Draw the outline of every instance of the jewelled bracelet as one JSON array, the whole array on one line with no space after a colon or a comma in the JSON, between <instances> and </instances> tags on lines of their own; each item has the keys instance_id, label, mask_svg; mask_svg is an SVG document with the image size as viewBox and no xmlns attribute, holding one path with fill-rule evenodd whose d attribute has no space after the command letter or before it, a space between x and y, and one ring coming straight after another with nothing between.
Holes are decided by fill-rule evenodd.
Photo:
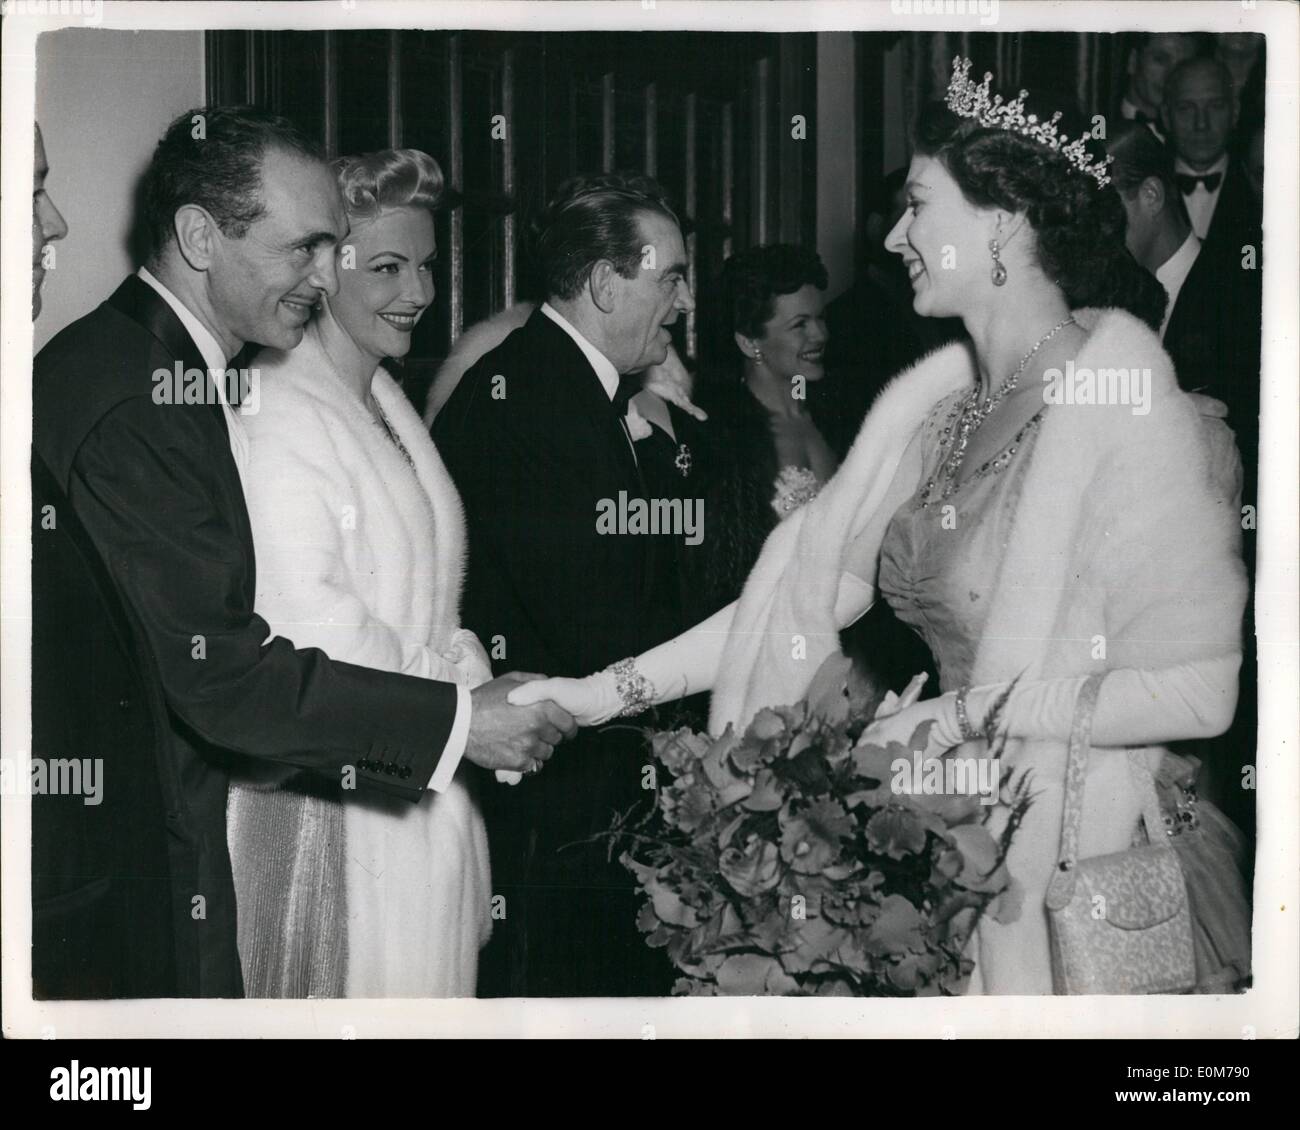
<instances>
[{"instance_id":1,"label":"jewelled bracelet","mask_svg":"<svg viewBox=\"0 0 1300 1130\"><path fill-rule=\"evenodd\" d=\"M634 659L630 657L618 661L607 667L606 671L615 677L617 693L623 705L612 717L619 718L639 714L652 705L654 690L648 679L636 668Z\"/></svg>"}]
</instances>

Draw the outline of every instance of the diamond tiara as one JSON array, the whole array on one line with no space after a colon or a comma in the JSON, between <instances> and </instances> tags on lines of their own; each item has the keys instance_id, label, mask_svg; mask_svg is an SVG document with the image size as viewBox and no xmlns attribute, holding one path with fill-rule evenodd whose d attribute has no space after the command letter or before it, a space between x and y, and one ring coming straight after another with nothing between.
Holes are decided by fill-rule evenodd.
<instances>
[{"instance_id":1,"label":"diamond tiara","mask_svg":"<svg viewBox=\"0 0 1300 1130\"><path fill-rule=\"evenodd\" d=\"M1056 129L1056 123L1064 114L1057 110L1049 121L1040 121L1035 114L1025 114L1024 104L1029 92L1022 89L1015 100L1006 103L1001 95L990 96L991 72L985 72L981 85L970 80L971 60L956 56L953 61L953 72L946 96L946 105L958 116L975 119L985 128L1000 129L1018 133L1062 154L1076 169L1095 178L1099 187L1104 187L1111 181L1106 169L1114 158L1109 155L1101 161L1092 161L1085 145L1092 136L1086 132L1075 141L1069 141Z\"/></svg>"}]
</instances>

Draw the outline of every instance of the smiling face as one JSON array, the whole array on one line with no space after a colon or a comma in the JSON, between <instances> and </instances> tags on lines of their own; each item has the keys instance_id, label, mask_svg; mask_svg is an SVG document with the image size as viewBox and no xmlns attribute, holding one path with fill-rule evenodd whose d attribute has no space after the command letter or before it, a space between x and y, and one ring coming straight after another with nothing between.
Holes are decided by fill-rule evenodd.
<instances>
[{"instance_id":1,"label":"smiling face","mask_svg":"<svg viewBox=\"0 0 1300 1130\"><path fill-rule=\"evenodd\" d=\"M666 327L675 322L679 314L694 310L694 300L686 278L687 261L683 240L677 224L667 217L656 212L643 212L639 218L642 245L646 250L637 273L630 280L614 275L614 299L611 311L609 340L617 355L609 357L620 373L637 372L651 365L664 363L672 339Z\"/></svg>"},{"instance_id":2,"label":"smiling face","mask_svg":"<svg viewBox=\"0 0 1300 1130\"><path fill-rule=\"evenodd\" d=\"M914 292L914 311L925 317L961 316L969 309L973 295L982 294L989 278L991 260L985 233L989 228L988 213L971 205L940 160L917 153L909 168L906 189L908 206L885 240L886 250L902 256Z\"/></svg>"},{"instance_id":3,"label":"smiling face","mask_svg":"<svg viewBox=\"0 0 1300 1130\"><path fill-rule=\"evenodd\" d=\"M211 300L223 344L252 342L287 350L300 343L304 327L323 294L334 294L339 287L335 263L336 244L349 232L341 194L326 164L280 150L270 150L262 162L262 192L265 214L250 225L242 239L217 233L207 274Z\"/></svg>"},{"instance_id":4,"label":"smiling face","mask_svg":"<svg viewBox=\"0 0 1300 1130\"><path fill-rule=\"evenodd\" d=\"M825 303L824 292L811 284L806 284L793 293L774 296L773 301L773 316L765 323L763 336L755 342L766 366L780 382L787 382L797 375L816 382L824 376L824 353L827 335L823 314Z\"/></svg>"},{"instance_id":5,"label":"smiling face","mask_svg":"<svg viewBox=\"0 0 1300 1130\"><path fill-rule=\"evenodd\" d=\"M1231 132L1236 123L1237 109L1230 85L1226 83L1218 67L1207 63L1181 71L1175 84L1168 90L1164 113L1174 151L1192 168L1200 171L1213 165L1226 151Z\"/></svg>"},{"instance_id":6,"label":"smiling face","mask_svg":"<svg viewBox=\"0 0 1300 1130\"><path fill-rule=\"evenodd\" d=\"M44 188L48 167L41 130L38 124L35 131L35 155L32 208L32 318L36 318L41 310L41 288L45 277L44 254L45 246L66 236L68 229L66 223Z\"/></svg>"},{"instance_id":7,"label":"smiling face","mask_svg":"<svg viewBox=\"0 0 1300 1130\"><path fill-rule=\"evenodd\" d=\"M383 210L373 219L357 219L341 251L353 248L353 267L339 269L339 293L328 302L335 319L363 352L377 360L384 357L400 358L408 353L415 324L433 302L435 291L433 276L436 252L433 216L423 207L399 207Z\"/></svg>"}]
</instances>

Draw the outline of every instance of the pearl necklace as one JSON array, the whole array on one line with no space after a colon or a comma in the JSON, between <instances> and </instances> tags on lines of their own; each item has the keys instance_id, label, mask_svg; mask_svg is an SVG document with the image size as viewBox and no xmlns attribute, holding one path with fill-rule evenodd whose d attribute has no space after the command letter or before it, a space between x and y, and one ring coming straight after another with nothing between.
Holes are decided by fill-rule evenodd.
<instances>
[{"instance_id":1,"label":"pearl necklace","mask_svg":"<svg viewBox=\"0 0 1300 1130\"><path fill-rule=\"evenodd\" d=\"M941 445L948 448L948 454L939 469L937 476L928 480L923 491L922 508L948 498L956 488L956 479L964 460L971 437L1016 387L1029 362L1042 346L1066 326L1076 322L1072 314L1043 335L1020 361L1017 367L981 405L978 385L949 413L947 425L941 434ZM942 489L936 498L936 483L942 483Z\"/></svg>"}]
</instances>

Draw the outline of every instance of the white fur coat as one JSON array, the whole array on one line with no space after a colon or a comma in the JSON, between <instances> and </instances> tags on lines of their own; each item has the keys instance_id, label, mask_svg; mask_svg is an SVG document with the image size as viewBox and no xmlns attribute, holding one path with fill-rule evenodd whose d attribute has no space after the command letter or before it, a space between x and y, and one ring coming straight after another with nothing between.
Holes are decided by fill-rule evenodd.
<instances>
[{"instance_id":1,"label":"white fur coat","mask_svg":"<svg viewBox=\"0 0 1300 1130\"><path fill-rule=\"evenodd\" d=\"M372 393L411 461L335 372L311 327L293 352L264 351L257 359L262 385L260 411L245 418L251 449L245 485L257 556L257 608L274 630L300 647L317 646L335 660L475 687L491 678L487 656L473 634L458 627L466 551L463 509L458 494L425 428L398 385L381 369L373 378ZM459 777L443 793L426 792L418 803L353 792L343 807L343 863L346 915L347 997L441 997L474 995L478 951L490 932L490 876L487 839L481 816ZM266 846L265 856L297 851L306 871L329 846L316 840L326 820L305 820L306 841ZM309 803L280 792L287 805ZM288 930L303 928L291 915ZM257 891L256 875L245 886Z\"/></svg>"},{"instance_id":2,"label":"white fur coat","mask_svg":"<svg viewBox=\"0 0 1300 1130\"><path fill-rule=\"evenodd\" d=\"M379 669L446 681L464 681L461 659L474 648L468 633L457 632L467 544L460 498L419 417L391 377L381 369L374 378L373 395L414 463L415 474L384 430L334 372L310 329L292 353L268 351L258 357L263 393L259 412L245 418L251 449L248 483L249 510L256 537L258 611L298 646L317 646L334 658ZM487 672L472 663L473 683Z\"/></svg>"}]
</instances>

